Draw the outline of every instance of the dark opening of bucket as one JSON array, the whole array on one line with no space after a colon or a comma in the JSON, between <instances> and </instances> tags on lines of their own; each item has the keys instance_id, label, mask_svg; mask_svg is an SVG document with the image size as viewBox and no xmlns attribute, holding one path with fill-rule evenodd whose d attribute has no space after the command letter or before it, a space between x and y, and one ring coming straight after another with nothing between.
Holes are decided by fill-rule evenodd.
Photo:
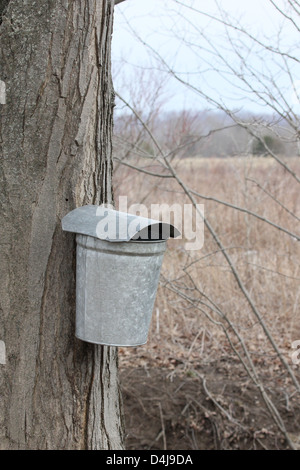
<instances>
[{"instance_id":1,"label":"dark opening of bucket","mask_svg":"<svg viewBox=\"0 0 300 470\"><path fill-rule=\"evenodd\" d=\"M165 223L156 223L158 224L153 224L146 227L136 233L131 239L133 241L163 241L175 236L175 230L173 226Z\"/></svg>"}]
</instances>

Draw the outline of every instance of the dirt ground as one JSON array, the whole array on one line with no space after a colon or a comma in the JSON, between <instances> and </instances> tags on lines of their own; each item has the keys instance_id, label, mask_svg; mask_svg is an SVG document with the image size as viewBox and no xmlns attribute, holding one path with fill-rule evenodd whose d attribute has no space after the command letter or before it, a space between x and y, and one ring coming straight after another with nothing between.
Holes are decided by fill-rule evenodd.
<instances>
[{"instance_id":1,"label":"dirt ground","mask_svg":"<svg viewBox=\"0 0 300 470\"><path fill-rule=\"evenodd\" d=\"M216 362L203 365L183 373L174 369L151 367L122 367L121 372L126 428L126 450L132 450L235 450L258 450L289 449L289 445L276 426L255 386L250 381L240 363L233 357L223 357ZM276 377L272 371L272 378L268 377L268 391L285 422L287 430L292 441L300 450L300 411L299 400L282 392L280 370ZM268 376L268 369L263 372Z\"/></svg>"}]
</instances>

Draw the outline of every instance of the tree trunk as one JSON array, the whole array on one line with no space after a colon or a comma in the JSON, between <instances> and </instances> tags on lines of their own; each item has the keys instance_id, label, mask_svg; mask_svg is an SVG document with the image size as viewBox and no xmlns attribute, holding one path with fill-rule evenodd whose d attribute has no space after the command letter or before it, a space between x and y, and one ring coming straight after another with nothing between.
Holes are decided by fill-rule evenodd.
<instances>
[{"instance_id":1,"label":"tree trunk","mask_svg":"<svg viewBox=\"0 0 300 470\"><path fill-rule=\"evenodd\" d=\"M61 230L61 218L76 207L86 204L113 203L111 142L113 101L114 97L110 69L110 59L113 13L113 0L45 0L38 2L31 0L13 0L0 3L1 26L0 77L6 84L6 104L0 106L1 179L0 268L0 339L6 345L6 364L0 364L0 449L119 449L123 447L123 425L117 363L117 348L98 346L82 342L74 337L75 308L75 237Z\"/></svg>"}]
</instances>

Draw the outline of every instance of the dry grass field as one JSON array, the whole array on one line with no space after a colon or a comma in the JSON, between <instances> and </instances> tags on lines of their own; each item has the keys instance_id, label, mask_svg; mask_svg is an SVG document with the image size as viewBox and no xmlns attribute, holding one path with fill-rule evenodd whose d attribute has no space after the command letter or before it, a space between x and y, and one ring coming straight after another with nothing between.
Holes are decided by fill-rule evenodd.
<instances>
[{"instance_id":1,"label":"dry grass field","mask_svg":"<svg viewBox=\"0 0 300 470\"><path fill-rule=\"evenodd\" d=\"M143 347L120 349L120 365L127 430L127 449L279 449L298 448L300 440L299 418L300 404L299 395L291 374L299 380L299 366L291 361L292 342L300 339L300 243L294 235L299 236L300 204L299 185L293 176L273 159L251 156L240 158L200 158L173 160L172 164L177 174L186 185L205 198L196 197L197 203L203 203L206 217L222 244L223 250L218 246L211 232L205 227L203 248L189 252L185 247L186 239L169 240L164 260L148 341ZM115 163L115 199L118 206L118 196L128 196L128 204L143 203L150 209L152 204L189 204L190 200L175 179L155 177ZM136 160L133 164L154 173L164 172L160 165ZM288 158L285 163L300 176L300 161L296 158ZM229 255L237 277L224 254L224 248ZM252 303L252 307L244 294L243 287Z\"/></svg>"}]
</instances>

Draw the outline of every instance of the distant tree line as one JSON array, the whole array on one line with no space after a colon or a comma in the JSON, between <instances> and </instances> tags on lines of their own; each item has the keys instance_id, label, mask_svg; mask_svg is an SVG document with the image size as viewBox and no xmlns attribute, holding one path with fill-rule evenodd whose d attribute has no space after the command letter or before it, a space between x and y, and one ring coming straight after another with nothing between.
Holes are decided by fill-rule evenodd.
<instances>
[{"instance_id":1,"label":"distant tree line","mask_svg":"<svg viewBox=\"0 0 300 470\"><path fill-rule=\"evenodd\" d=\"M155 118L151 119L148 123L154 133L158 135L166 150L171 151L176 149L176 155L182 158L199 157L214 157L221 158L247 155L268 156L268 149L286 157L298 155L297 142L293 142L285 140L286 124L278 125L274 128L272 117L252 115L247 116L249 125L255 127L257 133L260 127L261 139L253 137L248 131L237 124L223 112L182 110L177 112L170 112L159 115L155 114ZM115 145L119 152L121 147L130 153L125 143L135 138L139 140L139 144L133 151L140 151L140 156L150 157L155 155L155 147L149 136L135 117L126 113L122 113L115 116ZM246 116L242 116L245 121Z\"/></svg>"}]
</instances>

